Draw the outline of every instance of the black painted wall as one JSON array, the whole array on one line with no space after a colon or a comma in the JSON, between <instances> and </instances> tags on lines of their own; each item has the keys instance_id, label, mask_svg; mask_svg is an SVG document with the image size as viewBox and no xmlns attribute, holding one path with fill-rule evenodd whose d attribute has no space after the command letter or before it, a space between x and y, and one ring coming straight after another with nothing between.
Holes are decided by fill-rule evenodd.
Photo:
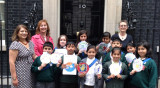
<instances>
[{"instance_id":1,"label":"black painted wall","mask_svg":"<svg viewBox=\"0 0 160 88\"><path fill-rule=\"evenodd\" d=\"M136 43L141 40L147 40L150 44L152 46L153 54L154 55L153 58L156 62L157 64L158 67L158 65L160 62L160 61L158 61L157 45L158 46L160 45L159 41L160 43L160 36L159 38L160 34L160 0L128 0L130 3L131 8L135 15L134 18L136 18L138 22L137 21L136 29L132 31L133 33L133 38L135 43ZM122 19L126 19L127 15L126 17L126 9L125 5L127 0L123 0L123 6ZM160 74L160 67L159 69L159 76Z\"/></svg>"},{"instance_id":2,"label":"black painted wall","mask_svg":"<svg viewBox=\"0 0 160 88\"><path fill-rule=\"evenodd\" d=\"M24 20L25 22L25 17L28 17L29 14L31 9L33 8L33 3L35 3L36 1L38 9L37 13L38 17L38 20L42 19L43 11L42 12L43 7L42 4L43 4L42 0L6 0L6 11L9 11L5 13L7 13L7 14L6 18L8 22L6 25L7 26L9 30L13 29L19 24L23 24Z\"/></svg>"},{"instance_id":3,"label":"black painted wall","mask_svg":"<svg viewBox=\"0 0 160 88\"><path fill-rule=\"evenodd\" d=\"M6 16L5 14L6 22L6 39L7 49L8 49L10 44L11 42L11 37L13 33L13 31L16 27L19 24L23 24L25 20L25 18L29 16L30 12L30 11L33 7L33 3L35 3L36 1L38 9L37 12L37 20L40 20L43 18L43 10L42 12L43 7L43 3L42 1L44 0L5 0L5 12ZM0 56L0 63L2 61L4 62L2 64L2 65L1 64L1 63L0 64L0 75L2 71L3 73L1 74L6 75L7 75L7 71L8 59L8 50L7 51L3 51L0 55L2 55L2 57L1 57ZM1 60L1 59L2 58L4 60ZM3 67L2 68L1 70L1 66ZM39 21L35 22L37 23ZM28 20L29 22L29 17Z\"/></svg>"}]
</instances>

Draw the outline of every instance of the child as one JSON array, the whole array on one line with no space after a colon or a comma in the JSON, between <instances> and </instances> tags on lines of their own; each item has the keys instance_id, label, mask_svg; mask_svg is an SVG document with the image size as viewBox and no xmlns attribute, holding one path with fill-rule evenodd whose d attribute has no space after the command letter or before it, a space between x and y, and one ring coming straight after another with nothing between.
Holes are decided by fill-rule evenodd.
<instances>
[{"instance_id":1,"label":"child","mask_svg":"<svg viewBox=\"0 0 160 88\"><path fill-rule=\"evenodd\" d=\"M101 43L96 46L96 51L97 49L99 56L100 54L100 57L104 58L105 54L106 56L107 54L110 50L110 45L111 47L110 40L111 36L109 32L104 32L101 38ZM104 47L101 47L102 46Z\"/></svg>"},{"instance_id":2,"label":"child","mask_svg":"<svg viewBox=\"0 0 160 88\"><path fill-rule=\"evenodd\" d=\"M104 80L105 78L106 84L106 88L124 88L124 81L127 77L127 68L126 64L120 61L121 57L121 49L117 47L113 48L112 51L111 56L112 54L113 59L108 62L107 62L104 64L102 73Z\"/></svg>"},{"instance_id":3,"label":"child","mask_svg":"<svg viewBox=\"0 0 160 88\"><path fill-rule=\"evenodd\" d=\"M31 70L31 71L36 74L35 77L36 75L36 80L37 80L36 84L36 88L43 88L41 87L46 88L55 88L55 84L54 81L55 83L54 77L55 79L55 74L54 76L56 69L57 69L55 64L52 64L52 67L51 64L47 64L42 62L41 57L40 55L39 58L38 56L32 65ZM45 42L43 46L43 52L48 52L46 53L51 54L53 51L53 44L50 42ZM47 59L46 57L45 59Z\"/></svg>"},{"instance_id":4,"label":"child","mask_svg":"<svg viewBox=\"0 0 160 88\"><path fill-rule=\"evenodd\" d=\"M89 47L88 45L87 52L88 57L82 60L81 62L83 62L89 65L90 67L89 66L89 71L86 73L80 73L79 75L81 78L81 82L80 85L81 83L81 88L100 88L96 86L99 86L96 84L96 80L97 81L95 77L97 77L99 80L101 77L102 65L100 61L99 60L95 58L96 52L96 47L92 45L90 45ZM97 73L98 68L99 70Z\"/></svg>"},{"instance_id":5,"label":"child","mask_svg":"<svg viewBox=\"0 0 160 88\"><path fill-rule=\"evenodd\" d=\"M107 54L110 50L111 46L110 39L111 41L111 34L108 32L104 32L101 38L101 43L96 46L96 49L98 52L96 56L99 60L100 57L100 61L104 61L103 60ZM104 79L102 77L99 81L98 79L98 88L103 88L104 83ZM104 49L106 50L103 50Z\"/></svg>"},{"instance_id":6,"label":"child","mask_svg":"<svg viewBox=\"0 0 160 88\"><path fill-rule=\"evenodd\" d=\"M66 48L66 44L68 41L68 39L66 35L60 35L60 37L58 39L57 47L54 48L57 49Z\"/></svg>"},{"instance_id":7,"label":"child","mask_svg":"<svg viewBox=\"0 0 160 88\"><path fill-rule=\"evenodd\" d=\"M132 43L128 43L126 48L128 53L125 55L126 59L128 58L132 60L126 60L128 63L128 68L133 60L134 59L136 58L134 54L135 54L136 48L134 44Z\"/></svg>"},{"instance_id":8,"label":"child","mask_svg":"<svg viewBox=\"0 0 160 88\"><path fill-rule=\"evenodd\" d=\"M112 42L111 46L113 47L111 48L117 47L121 48L122 46L121 41L118 39L114 39ZM103 66L106 62L111 60L112 59L111 50L105 57L102 62L102 64ZM127 64L126 58L125 57L125 53L121 52L121 59L120 60L126 64Z\"/></svg>"},{"instance_id":9,"label":"child","mask_svg":"<svg viewBox=\"0 0 160 88\"><path fill-rule=\"evenodd\" d=\"M133 87L136 88L154 88L156 87L157 79L157 68L156 64L152 58L151 60L152 51L149 44L147 43L149 42L143 41L141 42L140 42L137 44L136 51L137 49L136 53L136 57L142 61L143 67L144 68L140 71L138 72L137 73L135 69L133 69L133 65L132 65L133 63L134 65L135 59L132 63L130 67L129 68L130 76L130 80L131 88Z\"/></svg>"},{"instance_id":10,"label":"child","mask_svg":"<svg viewBox=\"0 0 160 88\"><path fill-rule=\"evenodd\" d=\"M127 50L127 54L125 56L126 60L128 63L128 68L132 62L136 57L135 54L136 48L134 44L132 43L128 43L126 47ZM125 81L125 83L124 88L128 88L129 86L129 80L131 79L127 78Z\"/></svg>"},{"instance_id":11,"label":"child","mask_svg":"<svg viewBox=\"0 0 160 88\"><path fill-rule=\"evenodd\" d=\"M63 73L60 77L60 88L78 88L78 75L63 75ZM75 46L74 42L67 42L66 47L68 55L75 55L75 53L74 52L76 47ZM61 63L60 67L62 68L61 71L61 73L63 69L66 68L66 64L63 64L64 55L63 57L62 55L62 59L60 63ZM76 60L77 58L77 65L79 63L81 59L79 59L81 58L77 56Z\"/></svg>"},{"instance_id":12,"label":"child","mask_svg":"<svg viewBox=\"0 0 160 88\"><path fill-rule=\"evenodd\" d=\"M127 52L130 53L131 53L135 54L136 48L134 44L132 43L128 43L126 49L127 47Z\"/></svg>"},{"instance_id":13,"label":"child","mask_svg":"<svg viewBox=\"0 0 160 88\"><path fill-rule=\"evenodd\" d=\"M81 30L78 34L77 39L76 46L78 50L78 45L81 41L84 41L88 43L87 45L89 45L89 44L87 40L87 31L85 30ZM77 49L78 53L77 55L82 59L87 57L86 51L79 50L78 51Z\"/></svg>"},{"instance_id":14,"label":"child","mask_svg":"<svg viewBox=\"0 0 160 88\"><path fill-rule=\"evenodd\" d=\"M68 39L66 35L60 35L59 39L58 37L57 47L55 47L53 52L55 52L55 49L65 49L66 48L66 44L68 41ZM57 72L55 79L56 77L55 86L57 88L59 88L60 84L59 81L61 80L59 78L61 74L61 71L57 71L56 74Z\"/></svg>"}]
</instances>

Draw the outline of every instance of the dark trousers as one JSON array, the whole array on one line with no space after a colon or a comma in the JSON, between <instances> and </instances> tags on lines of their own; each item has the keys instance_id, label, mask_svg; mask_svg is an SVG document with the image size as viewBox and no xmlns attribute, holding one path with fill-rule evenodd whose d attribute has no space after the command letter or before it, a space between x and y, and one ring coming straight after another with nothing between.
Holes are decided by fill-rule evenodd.
<instances>
[{"instance_id":1,"label":"dark trousers","mask_svg":"<svg viewBox=\"0 0 160 88\"><path fill-rule=\"evenodd\" d=\"M129 88L138 88L138 87L131 85L129 86L127 87Z\"/></svg>"},{"instance_id":2,"label":"dark trousers","mask_svg":"<svg viewBox=\"0 0 160 88\"><path fill-rule=\"evenodd\" d=\"M94 86L90 86L84 85L84 88L94 88Z\"/></svg>"},{"instance_id":3,"label":"dark trousers","mask_svg":"<svg viewBox=\"0 0 160 88\"><path fill-rule=\"evenodd\" d=\"M103 88L104 86L104 78L103 77L100 79L96 79L98 83L97 83L96 87L93 88Z\"/></svg>"},{"instance_id":4,"label":"dark trousers","mask_svg":"<svg viewBox=\"0 0 160 88\"><path fill-rule=\"evenodd\" d=\"M37 82L36 84L36 88L55 88L55 83L53 82Z\"/></svg>"},{"instance_id":5,"label":"dark trousers","mask_svg":"<svg viewBox=\"0 0 160 88\"><path fill-rule=\"evenodd\" d=\"M76 83L65 83L61 82L60 84L60 88L78 88L78 84Z\"/></svg>"}]
</instances>

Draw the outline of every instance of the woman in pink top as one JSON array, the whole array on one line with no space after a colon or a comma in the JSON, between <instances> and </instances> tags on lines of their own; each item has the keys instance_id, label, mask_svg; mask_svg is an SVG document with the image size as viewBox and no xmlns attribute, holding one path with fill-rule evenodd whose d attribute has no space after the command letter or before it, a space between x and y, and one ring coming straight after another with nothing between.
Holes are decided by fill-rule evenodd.
<instances>
[{"instance_id":1,"label":"woman in pink top","mask_svg":"<svg viewBox=\"0 0 160 88\"><path fill-rule=\"evenodd\" d=\"M32 36L31 40L34 44L34 50L36 55L39 56L43 54L43 44L47 41L48 41L52 42L53 46L54 49L54 45L53 40L50 36L50 29L48 24L46 20L40 20L38 23L38 25L36 29L36 35Z\"/></svg>"}]
</instances>

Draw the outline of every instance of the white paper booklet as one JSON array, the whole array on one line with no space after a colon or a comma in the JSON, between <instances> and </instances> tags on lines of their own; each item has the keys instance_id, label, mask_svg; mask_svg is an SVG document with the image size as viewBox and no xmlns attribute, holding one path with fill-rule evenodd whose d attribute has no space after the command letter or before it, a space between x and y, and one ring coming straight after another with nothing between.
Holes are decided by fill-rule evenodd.
<instances>
[{"instance_id":1,"label":"white paper booklet","mask_svg":"<svg viewBox=\"0 0 160 88\"><path fill-rule=\"evenodd\" d=\"M75 64L77 64L77 56L75 55L64 55L63 62L63 64L66 64L66 68L64 69L63 70L63 75L76 75L77 71L76 67L75 69Z\"/></svg>"}]
</instances>

